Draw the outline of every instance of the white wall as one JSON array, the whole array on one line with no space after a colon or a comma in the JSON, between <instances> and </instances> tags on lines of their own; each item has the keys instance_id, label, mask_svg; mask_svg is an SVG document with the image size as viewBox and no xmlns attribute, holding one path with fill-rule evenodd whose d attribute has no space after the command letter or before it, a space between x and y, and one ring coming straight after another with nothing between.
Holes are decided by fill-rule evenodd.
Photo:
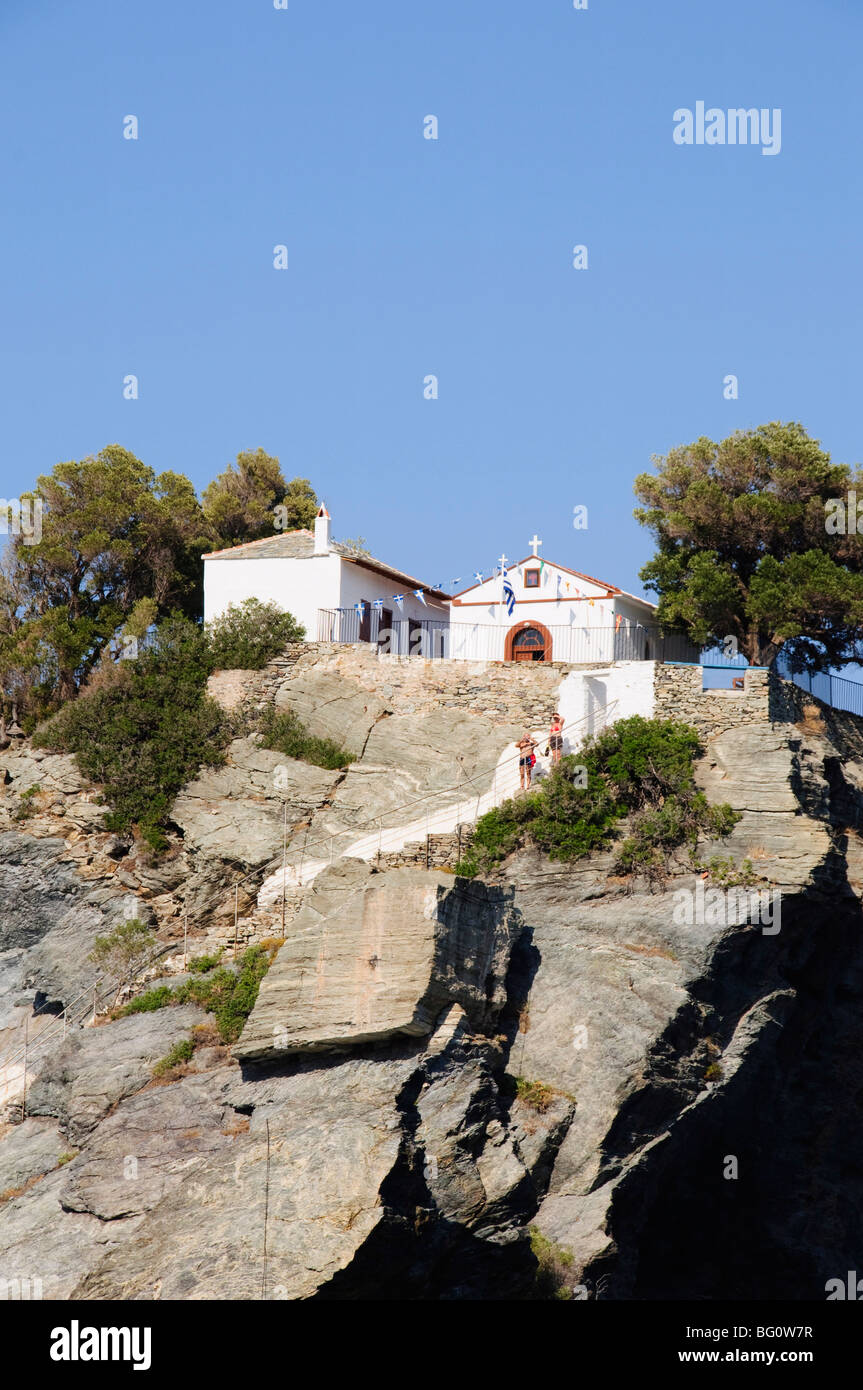
<instances>
[{"instance_id":1,"label":"white wall","mask_svg":"<svg viewBox=\"0 0 863 1390\"><path fill-rule=\"evenodd\" d=\"M523 570L509 570L509 576L517 601L511 618L500 601L502 584L499 575L466 594L464 606L452 604L450 618L454 630L451 648L453 655L498 660L505 659L505 638L509 629L525 622L540 622L552 633L552 661L612 660L613 654L614 599L605 598L606 588L548 565L546 583L538 590L524 587ZM588 598L576 601L575 590ZM560 594L560 602L550 601ZM568 582L571 586L568 594L565 586Z\"/></svg>"},{"instance_id":2,"label":"white wall","mask_svg":"<svg viewBox=\"0 0 863 1390\"><path fill-rule=\"evenodd\" d=\"M414 596L411 587L352 562L343 562L341 566L339 598L337 606L351 609L355 603L364 600L371 602L376 599L382 599L385 607L391 610L394 621L412 619L447 623L449 618L448 606L427 596L425 606ZM396 593L403 593L405 598L401 610L393 601L392 595Z\"/></svg>"},{"instance_id":3,"label":"white wall","mask_svg":"<svg viewBox=\"0 0 863 1390\"><path fill-rule=\"evenodd\" d=\"M305 627L308 640L317 640L317 609L334 608L339 605L339 582L340 556L333 554L302 559L270 557L233 559L206 556L204 562L204 621L211 621L225 611L229 604L239 604L246 598L255 597L264 602L273 602L293 614Z\"/></svg>"},{"instance_id":4,"label":"white wall","mask_svg":"<svg viewBox=\"0 0 863 1390\"><path fill-rule=\"evenodd\" d=\"M656 662L652 661L616 662L603 669L570 672L561 683L558 709L564 720L564 752L574 752L587 735L598 733L609 723L638 714L646 718L652 717L655 709L654 678Z\"/></svg>"}]
</instances>

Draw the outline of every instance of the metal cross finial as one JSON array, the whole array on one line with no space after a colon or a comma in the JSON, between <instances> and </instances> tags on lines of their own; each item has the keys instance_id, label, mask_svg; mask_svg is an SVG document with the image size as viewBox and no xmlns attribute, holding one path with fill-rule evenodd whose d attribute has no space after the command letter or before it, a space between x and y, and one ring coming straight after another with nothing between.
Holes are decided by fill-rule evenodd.
<instances>
[{"instance_id":1,"label":"metal cross finial","mask_svg":"<svg viewBox=\"0 0 863 1390\"><path fill-rule=\"evenodd\" d=\"M538 558L538 547L542 545L542 542L535 533L535 535L529 543L533 552L534 558Z\"/></svg>"}]
</instances>

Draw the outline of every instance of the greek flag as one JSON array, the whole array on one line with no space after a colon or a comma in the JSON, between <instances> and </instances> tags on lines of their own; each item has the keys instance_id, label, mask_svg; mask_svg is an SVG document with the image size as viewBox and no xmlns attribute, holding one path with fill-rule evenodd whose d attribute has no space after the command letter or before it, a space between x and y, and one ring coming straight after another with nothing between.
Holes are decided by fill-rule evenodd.
<instances>
[{"instance_id":1,"label":"greek flag","mask_svg":"<svg viewBox=\"0 0 863 1390\"><path fill-rule=\"evenodd\" d=\"M504 571L503 580L503 600L506 606L509 617L513 615L516 599L510 580Z\"/></svg>"},{"instance_id":2,"label":"greek flag","mask_svg":"<svg viewBox=\"0 0 863 1390\"><path fill-rule=\"evenodd\" d=\"M457 585L461 583L461 577L450 580L450 588L455 589Z\"/></svg>"},{"instance_id":3,"label":"greek flag","mask_svg":"<svg viewBox=\"0 0 863 1390\"><path fill-rule=\"evenodd\" d=\"M423 590L419 588L413 591L415 597L425 606L426 602Z\"/></svg>"},{"instance_id":4,"label":"greek flag","mask_svg":"<svg viewBox=\"0 0 863 1390\"><path fill-rule=\"evenodd\" d=\"M372 608L380 612L383 608L383 599L377 599L372 602Z\"/></svg>"},{"instance_id":5,"label":"greek flag","mask_svg":"<svg viewBox=\"0 0 863 1390\"><path fill-rule=\"evenodd\" d=\"M363 616L365 608L365 603L361 601L354 603L355 610L360 618L361 620Z\"/></svg>"},{"instance_id":6,"label":"greek flag","mask_svg":"<svg viewBox=\"0 0 863 1390\"><path fill-rule=\"evenodd\" d=\"M400 610L403 606L405 596L403 593L399 593L392 596L393 600Z\"/></svg>"},{"instance_id":7,"label":"greek flag","mask_svg":"<svg viewBox=\"0 0 863 1390\"><path fill-rule=\"evenodd\" d=\"M482 584L484 581L483 573L479 572L474 572L474 577L478 584Z\"/></svg>"}]
</instances>

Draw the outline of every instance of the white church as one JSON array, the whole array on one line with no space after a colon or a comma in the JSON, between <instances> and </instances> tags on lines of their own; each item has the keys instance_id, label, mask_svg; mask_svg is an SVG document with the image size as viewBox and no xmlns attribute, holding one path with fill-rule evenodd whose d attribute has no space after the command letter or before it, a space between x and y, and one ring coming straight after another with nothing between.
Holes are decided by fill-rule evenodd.
<instances>
[{"instance_id":1,"label":"white church","mask_svg":"<svg viewBox=\"0 0 863 1390\"><path fill-rule=\"evenodd\" d=\"M424 583L377 559L354 552L332 539L330 515L322 505L312 530L297 530L204 555L204 616L207 623L250 596L278 604L304 624L309 641L374 643L382 653L475 660L587 663L649 659L660 656L654 605L615 586L538 556L542 542L534 534L529 555L515 562L502 555L493 574L476 573L474 584L454 595Z\"/></svg>"}]
</instances>

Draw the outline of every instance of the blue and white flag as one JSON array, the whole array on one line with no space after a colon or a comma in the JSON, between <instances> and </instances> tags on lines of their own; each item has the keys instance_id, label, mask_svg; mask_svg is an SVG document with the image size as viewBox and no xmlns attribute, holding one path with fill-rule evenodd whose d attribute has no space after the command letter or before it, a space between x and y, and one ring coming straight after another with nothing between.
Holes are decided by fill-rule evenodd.
<instances>
[{"instance_id":1,"label":"blue and white flag","mask_svg":"<svg viewBox=\"0 0 863 1390\"><path fill-rule=\"evenodd\" d=\"M377 599L372 602L372 607L379 612L383 609L383 599Z\"/></svg>"},{"instance_id":2,"label":"blue and white flag","mask_svg":"<svg viewBox=\"0 0 863 1390\"><path fill-rule=\"evenodd\" d=\"M361 620L364 614L365 608L365 604L362 600L354 604L355 610L360 618Z\"/></svg>"},{"instance_id":3,"label":"blue and white flag","mask_svg":"<svg viewBox=\"0 0 863 1390\"><path fill-rule=\"evenodd\" d=\"M450 585L451 589L455 589L457 585L461 583L461 577L450 580Z\"/></svg>"},{"instance_id":4,"label":"blue and white flag","mask_svg":"<svg viewBox=\"0 0 863 1390\"><path fill-rule=\"evenodd\" d=\"M484 577L482 572L474 572L474 577L478 584L482 584L484 581Z\"/></svg>"},{"instance_id":5,"label":"blue and white flag","mask_svg":"<svg viewBox=\"0 0 863 1390\"><path fill-rule=\"evenodd\" d=\"M392 596L393 600L400 610L402 609L404 601L405 596L403 593L399 593Z\"/></svg>"},{"instance_id":6,"label":"blue and white flag","mask_svg":"<svg viewBox=\"0 0 863 1390\"><path fill-rule=\"evenodd\" d=\"M421 589L417 589L413 591L416 598L425 606L426 602L423 590Z\"/></svg>"},{"instance_id":7,"label":"blue and white flag","mask_svg":"<svg viewBox=\"0 0 863 1390\"><path fill-rule=\"evenodd\" d=\"M503 600L506 606L509 617L513 615L516 599L511 583L504 571L503 582Z\"/></svg>"}]
</instances>

